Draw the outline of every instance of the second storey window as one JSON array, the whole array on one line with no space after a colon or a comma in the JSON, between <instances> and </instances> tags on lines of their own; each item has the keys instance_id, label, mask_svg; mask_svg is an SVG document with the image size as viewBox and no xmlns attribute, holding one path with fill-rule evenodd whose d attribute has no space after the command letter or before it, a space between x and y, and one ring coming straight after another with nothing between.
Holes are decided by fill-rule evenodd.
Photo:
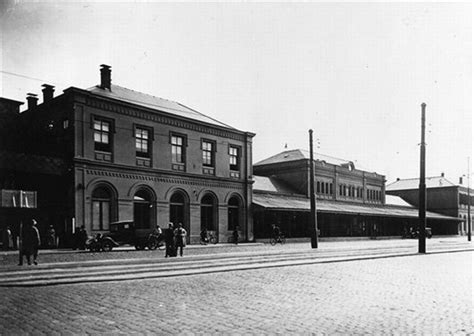
<instances>
[{"instance_id":1,"label":"second storey window","mask_svg":"<svg viewBox=\"0 0 474 336\"><path fill-rule=\"evenodd\" d=\"M144 128L136 127L135 131L136 145L136 153L137 157L142 157L149 158L150 156L150 134L149 130Z\"/></svg>"},{"instance_id":2,"label":"second storey window","mask_svg":"<svg viewBox=\"0 0 474 336\"><path fill-rule=\"evenodd\" d=\"M230 146L229 148L230 162L230 170L237 171L239 171L240 166L239 157L239 148L234 146Z\"/></svg>"},{"instance_id":3,"label":"second storey window","mask_svg":"<svg viewBox=\"0 0 474 336\"><path fill-rule=\"evenodd\" d=\"M202 150L203 166L210 167L214 167L214 161L215 163L214 156L214 143L206 140L202 140Z\"/></svg>"},{"instance_id":4,"label":"second storey window","mask_svg":"<svg viewBox=\"0 0 474 336\"><path fill-rule=\"evenodd\" d=\"M183 136L175 135L171 135L172 157L172 163L179 164L184 164L185 162L185 153L184 146L185 140Z\"/></svg>"},{"instance_id":5,"label":"second storey window","mask_svg":"<svg viewBox=\"0 0 474 336\"><path fill-rule=\"evenodd\" d=\"M95 150L99 151L110 152L112 151L111 142L112 138L111 129L111 125L110 121L99 119L94 119L93 123L94 133L94 146Z\"/></svg>"}]
</instances>

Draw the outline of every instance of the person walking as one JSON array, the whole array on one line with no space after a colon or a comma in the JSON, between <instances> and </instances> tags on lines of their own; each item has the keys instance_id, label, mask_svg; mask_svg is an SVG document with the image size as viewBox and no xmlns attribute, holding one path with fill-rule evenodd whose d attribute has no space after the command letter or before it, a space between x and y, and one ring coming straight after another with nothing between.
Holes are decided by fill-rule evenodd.
<instances>
[{"instance_id":1,"label":"person walking","mask_svg":"<svg viewBox=\"0 0 474 336\"><path fill-rule=\"evenodd\" d=\"M169 223L169 224L168 228L164 230L164 237L166 250L165 255L165 257L175 257L176 255L176 251L174 241L174 227L173 223Z\"/></svg>"},{"instance_id":2,"label":"person walking","mask_svg":"<svg viewBox=\"0 0 474 336\"><path fill-rule=\"evenodd\" d=\"M53 225L51 225L49 226L48 235L48 239L47 244L49 248L56 248L56 233L54 228Z\"/></svg>"},{"instance_id":3,"label":"person walking","mask_svg":"<svg viewBox=\"0 0 474 336\"><path fill-rule=\"evenodd\" d=\"M239 236L238 227L235 227L233 231L233 238L234 244L236 244L237 245L239 240Z\"/></svg>"},{"instance_id":4,"label":"person walking","mask_svg":"<svg viewBox=\"0 0 474 336\"><path fill-rule=\"evenodd\" d=\"M179 247L179 251L181 258L183 255L183 249L186 245L186 230L182 227L182 223L179 223L177 229L175 229L174 233L176 245L176 255Z\"/></svg>"},{"instance_id":5,"label":"person walking","mask_svg":"<svg viewBox=\"0 0 474 336\"><path fill-rule=\"evenodd\" d=\"M7 227L4 232L3 239L3 249L5 250L9 250L14 248L13 241L13 237L12 232L10 226L7 226Z\"/></svg>"},{"instance_id":6,"label":"person walking","mask_svg":"<svg viewBox=\"0 0 474 336\"><path fill-rule=\"evenodd\" d=\"M22 249L23 254L26 258L28 265L31 265L31 256L33 256L33 260L34 266L38 264L37 260L38 256L38 249L41 241L39 232L36 226L37 222L33 218L32 221L24 228L22 236ZM23 263L21 261L20 265Z\"/></svg>"}]
</instances>

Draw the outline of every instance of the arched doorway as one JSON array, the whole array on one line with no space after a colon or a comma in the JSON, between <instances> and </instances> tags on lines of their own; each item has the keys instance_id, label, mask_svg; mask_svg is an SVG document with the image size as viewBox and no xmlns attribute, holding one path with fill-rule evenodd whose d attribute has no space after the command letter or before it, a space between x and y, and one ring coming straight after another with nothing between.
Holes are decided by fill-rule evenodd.
<instances>
[{"instance_id":1,"label":"arched doorway","mask_svg":"<svg viewBox=\"0 0 474 336\"><path fill-rule=\"evenodd\" d=\"M134 221L136 229L148 229L154 227L155 217L153 214L153 202L154 198L151 192L145 189L140 189L135 193L134 198Z\"/></svg>"},{"instance_id":2,"label":"arched doorway","mask_svg":"<svg viewBox=\"0 0 474 336\"><path fill-rule=\"evenodd\" d=\"M113 221L114 217L114 210L115 202L114 193L106 186L102 185L95 188L92 193L92 202L91 221L92 225L91 230L94 231L105 231L109 230L109 224Z\"/></svg>"},{"instance_id":3,"label":"arched doorway","mask_svg":"<svg viewBox=\"0 0 474 336\"><path fill-rule=\"evenodd\" d=\"M205 194L201 200L201 230L206 229L209 231L213 231L217 233L217 204L215 197L211 194Z\"/></svg>"},{"instance_id":4,"label":"arched doorway","mask_svg":"<svg viewBox=\"0 0 474 336\"><path fill-rule=\"evenodd\" d=\"M241 220L241 202L238 196L233 196L229 199L228 204L228 231L232 231L237 228L242 228L242 226L240 222Z\"/></svg>"},{"instance_id":5,"label":"arched doorway","mask_svg":"<svg viewBox=\"0 0 474 336\"><path fill-rule=\"evenodd\" d=\"M189 229L187 223L186 212L186 208L187 204L185 195L181 192L175 192L170 199L170 204L169 221L175 225L175 227L180 223L182 223L186 230L189 232Z\"/></svg>"}]
</instances>

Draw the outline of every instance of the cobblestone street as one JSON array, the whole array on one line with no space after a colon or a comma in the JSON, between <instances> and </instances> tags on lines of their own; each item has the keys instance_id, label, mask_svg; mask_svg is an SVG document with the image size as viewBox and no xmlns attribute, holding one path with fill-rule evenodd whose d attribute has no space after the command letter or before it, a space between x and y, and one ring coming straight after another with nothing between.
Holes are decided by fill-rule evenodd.
<instances>
[{"instance_id":1,"label":"cobblestone street","mask_svg":"<svg viewBox=\"0 0 474 336\"><path fill-rule=\"evenodd\" d=\"M137 333L176 334L212 333L225 334L273 334L277 333L292 334L310 333L333 334L412 334L435 335L457 334L462 335L474 333L473 320L473 252L457 252L427 255L297 266L147 280L24 288L0 288L2 299L0 334L125 334Z\"/></svg>"}]
</instances>

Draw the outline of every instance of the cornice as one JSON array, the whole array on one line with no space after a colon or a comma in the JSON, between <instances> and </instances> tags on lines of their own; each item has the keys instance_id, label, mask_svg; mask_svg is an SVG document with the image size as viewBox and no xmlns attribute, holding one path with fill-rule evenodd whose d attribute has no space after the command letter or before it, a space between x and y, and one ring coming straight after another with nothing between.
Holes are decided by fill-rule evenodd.
<instances>
[{"instance_id":1,"label":"cornice","mask_svg":"<svg viewBox=\"0 0 474 336\"><path fill-rule=\"evenodd\" d=\"M176 127L227 138L244 142L249 137L253 137L254 133L222 128L218 126L202 123L196 120L183 118L179 116L170 114L159 110L133 104L110 98L97 96L88 91L72 87L67 92L75 92L85 96L85 104L91 107L124 115L151 121Z\"/></svg>"}]
</instances>

